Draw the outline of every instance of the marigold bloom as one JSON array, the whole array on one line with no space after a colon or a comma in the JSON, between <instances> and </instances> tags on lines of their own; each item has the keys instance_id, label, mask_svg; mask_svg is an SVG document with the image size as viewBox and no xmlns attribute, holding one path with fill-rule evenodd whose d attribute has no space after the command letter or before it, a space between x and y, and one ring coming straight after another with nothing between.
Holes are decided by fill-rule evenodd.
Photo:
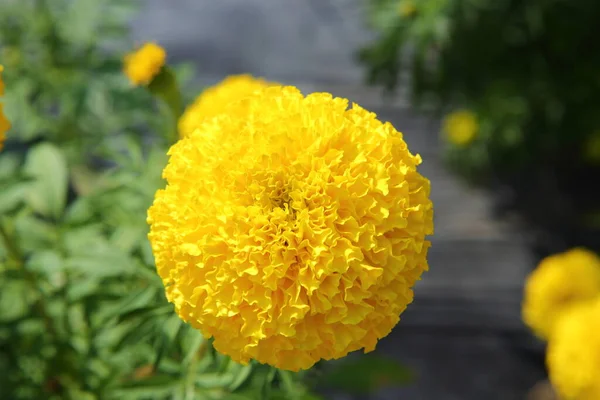
<instances>
[{"instance_id":1,"label":"marigold bloom","mask_svg":"<svg viewBox=\"0 0 600 400\"><path fill-rule=\"evenodd\" d=\"M467 145L474 140L479 130L479 126L476 115L470 111L466 110L460 110L462 111L457 111L450 114L445 118L443 125L443 130L451 143L461 146Z\"/></svg>"},{"instance_id":2,"label":"marigold bloom","mask_svg":"<svg viewBox=\"0 0 600 400\"><path fill-rule=\"evenodd\" d=\"M581 248L576 248L561 254L553 255L544 259L526 280L524 298L522 309L522 316L524 321L533 331L539 337L546 340L550 338L555 324L561 313L577 303L590 300L600 295L600 258L592 252Z\"/></svg>"},{"instance_id":3,"label":"marigold bloom","mask_svg":"<svg viewBox=\"0 0 600 400\"><path fill-rule=\"evenodd\" d=\"M416 13L417 9L415 4L414 1L410 0L405 0L401 1L398 8L398 12L400 16L405 18L413 16Z\"/></svg>"},{"instance_id":4,"label":"marigold bloom","mask_svg":"<svg viewBox=\"0 0 600 400\"><path fill-rule=\"evenodd\" d=\"M155 76L157 76L160 71L165 64L166 60L166 52L162 47L154 43L146 43L139 49L125 56L124 63L124 73L134 85L146 85L150 83Z\"/></svg>"},{"instance_id":5,"label":"marigold bloom","mask_svg":"<svg viewBox=\"0 0 600 400\"><path fill-rule=\"evenodd\" d=\"M379 122L374 115L355 104L347 111L348 101L322 92L304 97L296 88L273 86L228 105L225 113L206 121L170 149L170 160L164 171L167 189L159 190L148 213L149 233L158 272L165 284L168 299L175 304L176 313L214 340L215 349L244 364L252 358L285 370L307 369L321 359L333 359L362 348L367 352L399 322L399 317L413 298L412 287L428 267L426 256L430 243L425 236L433 233L433 214L429 181L415 170L422 158L410 153L401 135L392 125Z\"/></svg>"},{"instance_id":6,"label":"marigold bloom","mask_svg":"<svg viewBox=\"0 0 600 400\"><path fill-rule=\"evenodd\" d=\"M3 112L3 105L4 104L0 103L0 150L2 150L4 143L6 139L6 133L10 128L10 124ZM5 88L4 83L2 79L1 73L2 73L4 69L2 65L0 65L0 96L4 95Z\"/></svg>"},{"instance_id":7,"label":"marigold bloom","mask_svg":"<svg viewBox=\"0 0 600 400\"><path fill-rule=\"evenodd\" d=\"M256 91L266 88L272 84L262 79L258 79L246 74L242 75L229 76L221 82L216 85L204 90L193 103L189 106L181 117L178 124L180 138L189 135L206 118L213 117L223 112L228 104L241 98L251 94Z\"/></svg>"},{"instance_id":8,"label":"marigold bloom","mask_svg":"<svg viewBox=\"0 0 600 400\"><path fill-rule=\"evenodd\" d=\"M548 345L547 356L547 364L550 381L563 400L596 400L600 398L600 296L596 300L576 306L564 313L557 323L555 331Z\"/></svg>"}]
</instances>

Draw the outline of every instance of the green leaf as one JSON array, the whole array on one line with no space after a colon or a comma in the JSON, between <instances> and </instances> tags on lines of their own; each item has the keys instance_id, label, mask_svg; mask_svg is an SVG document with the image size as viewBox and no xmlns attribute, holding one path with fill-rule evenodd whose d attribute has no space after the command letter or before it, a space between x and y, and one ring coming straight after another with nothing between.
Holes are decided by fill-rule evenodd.
<instances>
[{"instance_id":1,"label":"green leaf","mask_svg":"<svg viewBox=\"0 0 600 400\"><path fill-rule=\"evenodd\" d=\"M370 392L383 386L392 385L405 385L409 383L414 379L411 370L392 359L376 355L363 355L354 360L344 360L334 364L329 371L326 370L320 380L323 386L361 394L365 394Z\"/></svg>"},{"instance_id":2,"label":"green leaf","mask_svg":"<svg viewBox=\"0 0 600 400\"><path fill-rule=\"evenodd\" d=\"M121 226L116 229L111 236L111 242L117 247L128 253L141 244L142 241L146 240L147 228L146 224L139 226L129 225Z\"/></svg>"},{"instance_id":3,"label":"green leaf","mask_svg":"<svg viewBox=\"0 0 600 400\"><path fill-rule=\"evenodd\" d=\"M66 12L61 19L62 23L57 24L64 39L76 45L87 46L91 44L95 40L97 27L99 20L98 15L103 12L102 7L102 1L94 0L76 0L78 1L68 2L68 7Z\"/></svg>"},{"instance_id":4,"label":"green leaf","mask_svg":"<svg viewBox=\"0 0 600 400\"><path fill-rule=\"evenodd\" d=\"M157 291L152 286L147 288L139 289L135 291L109 307L104 308L101 314L101 320L106 321L119 316L123 321L126 316L131 317L136 316L132 312L139 311L155 310L156 307L153 300L155 299Z\"/></svg>"},{"instance_id":5,"label":"green leaf","mask_svg":"<svg viewBox=\"0 0 600 400\"><path fill-rule=\"evenodd\" d=\"M58 271L61 271L64 266L64 261L61 255L57 251L53 250L42 250L33 254L27 261L27 267L33 271L39 272L44 274L49 275Z\"/></svg>"},{"instance_id":6,"label":"green leaf","mask_svg":"<svg viewBox=\"0 0 600 400\"><path fill-rule=\"evenodd\" d=\"M88 296L92 296L98 293L101 283L99 280L94 277L90 277L85 279L79 279L76 284L68 285L66 289L66 297L67 301L72 302L76 302L81 301Z\"/></svg>"},{"instance_id":7,"label":"green leaf","mask_svg":"<svg viewBox=\"0 0 600 400\"><path fill-rule=\"evenodd\" d=\"M155 370L158 367L162 359L169 350L173 347L176 337L182 326L182 322L177 315L172 315L163 325L161 331L161 335L159 341L159 346L157 354L154 363Z\"/></svg>"},{"instance_id":8,"label":"green leaf","mask_svg":"<svg viewBox=\"0 0 600 400\"><path fill-rule=\"evenodd\" d=\"M202 388L207 389L213 389L225 387L229 385L234 381L234 377L232 373L227 373L207 372L197 376L196 381L197 385Z\"/></svg>"},{"instance_id":9,"label":"green leaf","mask_svg":"<svg viewBox=\"0 0 600 400\"><path fill-rule=\"evenodd\" d=\"M29 190L29 186L31 182L27 177L20 174L18 174L13 177L0 179L0 214L8 213L15 210L19 206L25 202Z\"/></svg>"},{"instance_id":10,"label":"green leaf","mask_svg":"<svg viewBox=\"0 0 600 400\"><path fill-rule=\"evenodd\" d=\"M29 313L29 289L26 282L12 279L5 283L4 283L0 292L0 322L5 323L24 317Z\"/></svg>"},{"instance_id":11,"label":"green leaf","mask_svg":"<svg viewBox=\"0 0 600 400\"><path fill-rule=\"evenodd\" d=\"M49 143L43 143L33 148L28 154L24 167L24 171L30 176L36 179L30 186L27 198L27 202L32 209L44 216L58 218L62 215L66 202L68 179L68 173L67 164L63 154L60 149Z\"/></svg>"},{"instance_id":12,"label":"green leaf","mask_svg":"<svg viewBox=\"0 0 600 400\"><path fill-rule=\"evenodd\" d=\"M170 395L181 383L179 377L171 375L155 375L145 379L127 382L114 391L115 398L119 398L127 396L132 396L138 398L150 398L154 399Z\"/></svg>"},{"instance_id":13,"label":"green leaf","mask_svg":"<svg viewBox=\"0 0 600 400\"><path fill-rule=\"evenodd\" d=\"M188 325L184 327L185 332L182 337L181 342L182 350L184 354L184 358L182 362L183 365L188 365L194 358L200 349L201 345L206 342L202 334L199 330L195 329Z\"/></svg>"},{"instance_id":14,"label":"green leaf","mask_svg":"<svg viewBox=\"0 0 600 400\"><path fill-rule=\"evenodd\" d=\"M29 213L18 215L15 221L15 227L17 234L19 247L27 251L39 251L43 249L52 248L57 245L58 238L56 225L47 222Z\"/></svg>"},{"instance_id":15,"label":"green leaf","mask_svg":"<svg viewBox=\"0 0 600 400\"><path fill-rule=\"evenodd\" d=\"M228 389L231 391L235 391L236 390L245 383L249 378L253 370L253 366L254 365L250 364L249 365L243 366L242 367L237 374L234 380L228 385Z\"/></svg>"},{"instance_id":16,"label":"green leaf","mask_svg":"<svg viewBox=\"0 0 600 400\"><path fill-rule=\"evenodd\" d=\"M102 251L92 252L88 255L75 255L67 258L65 264L70 271L79 273L84 276L101 278L127 275L132 274L135 270L135 265L131 259L118 251L120 249L106 247L104 252Z\"/></svg>"}]
</instances>

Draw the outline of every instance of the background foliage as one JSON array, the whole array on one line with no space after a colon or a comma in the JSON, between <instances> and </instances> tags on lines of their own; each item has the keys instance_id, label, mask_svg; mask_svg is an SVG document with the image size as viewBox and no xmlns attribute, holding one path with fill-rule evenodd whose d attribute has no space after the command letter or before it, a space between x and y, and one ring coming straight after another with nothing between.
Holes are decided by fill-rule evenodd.
<instances>
[{"instance_id":1,"label":"background foliage","mask_svg":"<svg viewBox=\"0 0 600 400\"><path fill-rule=\"evenodd\" d=\"M393 90L398 88L403 72L408 71L411 94L416 105L442 112L455 108L469 109L476 114L479 130L476 139L467 145L447 144L446 157L450 166L468 181L494 189L501 189L496 195L503 210L516 211L532 225L554 235L558 250L584 244L599 249L598 221L600 196L589 184L600 171L600 96L600 43L596 39L596 22L600 17L600 3L593 0L536 0L530 1L495 0L369 0L369 20L379 37L359 54L366 68L369 82Z\"/></svg>"},{"instance_id":2,"label":"background foliage","mask_svg":"<svg viewBox=\"0 0 600 400\"><path fill-rule=\"evenodd\" d=\"M5 108L12 125L6 145L0 156L0 398L21 400L164 399L316 399L310 388L322 381L334 389L368 392L384 383L406 383L410 373L389 360L364 357L303 373L293 374L253 363L244 367L217 353L199 332L180 321L165 298L163 285L156 273L147 235L146 212L156 189L164 185L161 176L175 125L170 106L153 98L150 90L132 88L121 73L123 53L134 48L128 37L127 24L139 5L133 0L10 0L0 3L0 45L6 85ZM186 65L174 68L181 88L192 73Z\"/></svg>"}]
</instances>

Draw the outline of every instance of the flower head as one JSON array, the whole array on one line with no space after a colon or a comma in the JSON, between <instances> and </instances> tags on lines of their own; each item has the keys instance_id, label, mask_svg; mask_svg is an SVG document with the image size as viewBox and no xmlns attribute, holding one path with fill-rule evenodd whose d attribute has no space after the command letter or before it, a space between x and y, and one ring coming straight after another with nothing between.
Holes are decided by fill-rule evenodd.
<instances>
[{"instance_id":1,"label":"flower head","mask_svg":"<svg viewBox=\"0 0 600 400\"><path fill-rule=\"evenodd\" d=\"M161 69L165 65L166 57L166 53L164 49L155 43L146 43L139 49L125 56L124 63L124 73L134 85L146 85L150 83L155 76L157 76Z\"/></svg>"},{"instance_id":2,"label":"flower head","mask_svg":"<svg viewBox=\"0 0 600 400\"><path fill-rule=\"evenodd\" d=\"M0 150L2 150L4 143L6 139L6 133L10 128L10 124L3 112L3 105L4 104L0 103ZM0 96L4 95L5 86L1 75L4 69L2 65L0 65Z\"/></svg>"},{"instance_id":3,"label":"flower head","mask_svg":"<svg viewBox=\"0 0 600 400\"><path fill-rule=\"evenodd\" d=\"M547 364L550 381L563 400L596 400L600 398L600 296L593 301L581 304L564 313L557 323L554 334L548 345L547 356Z\"/></svg>"},{"instance_id":4,"label":"flower head","mask_svg":"<svg viewBox=\"0 0 600 400\"><path fill-rule=\"evenodd\" d=\"M456 145L463 146L469 144L476 136L479 130L479 126L476 115L472 112L467 110L461 110L449 114L444 121L443 125L443 129L449 141Z\"/></svg>"},{"instance_id":5,"label":"flower head","mask_svg":"<svg viewBox=\"0 0 600 400\"><path fill-rule=\"evenodd\" d=\"M592 252L581 248L577 248L567 252L551 256L543 260L527 279L526 284L522 312L523 320L539 338L547 339L551 337L554 326L561 313L580 302L590 300L600 295L600 258Z\"/></svg>"},{"instance_id":6,"label":"flower head","mask_svg":"<svg viewBox=\"0 0 600 400\"><path fill-rule=\"evenodd\" d=\"M399 15L404 18L413 16L417 11L414 1L410 0L402 0L399 5L398 10Z\"/></svg>"},{"instance_id":7,"label":"flower head","mask_svg":"<svg viewBox=\"0 0 600 400\"><path fill-rule=\"evenodd\" d=\"M321 359L338 358L358 349L373 350L378 340L390 332L413 297L412 287L427 268L428 235L433 233L433 215L429 181L415 170L422 159L410 153L400 133L357 105L348 110L348 101L322 92L304 97L296 88L272 86L228 105L225 112L206 121L170 149L170 160L163 173L168 185L158 192L148 213L149 233L158 272L165 285L168 299L175 304L176 313L214 340L215 349L243 363L253 359L287 370L307 369Z\"/></svg>"},{"instance_id":8,"label":"flower head","mask_svg":"<svg viewBox=\"0 0 600 400\"><path fill-rule=\"evenodd\" d=\"M228 104L249 95L258 90L264 89L272 84L262 79L258 79L248 75L240 75L230 76L215 86L205 89L195 101L189 106L181 117L178 124L180 137L188 136L205 118L213 117L223 112Z\"/></svg>"}]
</instances>

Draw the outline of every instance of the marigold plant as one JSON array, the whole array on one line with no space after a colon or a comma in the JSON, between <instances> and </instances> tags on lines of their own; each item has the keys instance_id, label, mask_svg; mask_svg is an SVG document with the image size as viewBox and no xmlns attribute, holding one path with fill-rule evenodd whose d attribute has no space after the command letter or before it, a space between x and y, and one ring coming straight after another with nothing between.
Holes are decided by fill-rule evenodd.
<instances>
[{"instance_id":1,"label":"marigold plant","mask_svg":"<svg viewBox=\"0 0 600 400\"><path fill-rule=\"evenodd\" d=\"M537 336L543 339L549 339L553 334L554 327L562 312L579 303L592 300L600 295L600 258L589 250L578 248L564 253L554 255L544 259L530 275L526 282L522 313L524 322L530 327Z\"/></svg>"},{"instance_id":2,"label":"marigold plant","mask_svg":"<svg viewBox=\"0 0 600 400\"><path fill-rule=\"evenodd\" d=\"M186 110L180 119L178 125L179 135L182 137L189 135L206 118L212 117L221 113L225 110L228 104L254 92L265 88L272 84L262 79L253 77L247 74L243 74L228 77L213 87L206 88Z\"/></svg>"},{"instance_id":3,"label":"marigold plant","mask_svg":"<svg viewBox=\"0 0 600 400\"><path fill-rule=\"evenodd\" d=\"M165 65L166 57L166 52L162 47L154 43L145 43L142 47L126 56L124 66L124 73L134 85L146 85L150 83L154 77L158 75L161 69Z\"/></svg>"},{"instance_id":4,"label":"marigold plant","mask_svg":"<svg viewBox=\"0 0 600 400\"><path fill-rule=\"evenodd\" d=\"M573 308L562 317L557 324L555 334L548 345L547 362L550 380L563 400L595 400L600 398L600 334L600 296L594 302L585 303Z\"/></svg>"},{"instance_id":5,"label":"marigold plant","mask_svg":"<svg viewBox=\"0 0 600 400\"><path fill-rule=\"evenodd\" d=\"M321 359L336 359L358 349L373 350L379 340L390 332L413 297L412 287L428 268L427 253L430 243L425 237L433 233L433 216L429 181L416 171L422 159L410 153L402 136L391 124L379 122L374 115L355 104L348 110L348 101L325 93L303 96L296 88L276 86L257 92L227 106L225 113L208 120L170 149L170 159L164 173L168 186L158 192L148 214L150 238L159 274L164 281L167 296L181 318L214 339L214 348L243 364L252 359L287 370L307 369Z\"/></svg>"}]
</instances>

